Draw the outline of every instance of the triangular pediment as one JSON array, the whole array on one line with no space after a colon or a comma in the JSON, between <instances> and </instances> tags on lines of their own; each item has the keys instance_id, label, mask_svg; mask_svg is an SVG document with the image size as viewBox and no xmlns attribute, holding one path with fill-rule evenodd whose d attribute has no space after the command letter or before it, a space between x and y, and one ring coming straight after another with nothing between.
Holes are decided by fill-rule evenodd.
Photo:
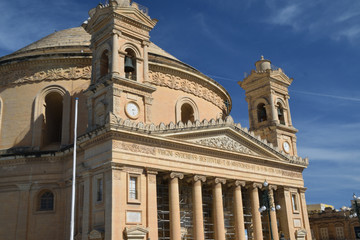
<instances>
[{"instance_id":1,"label":"triangular pediment","mask_svg":"<svg viewBox=\"0 0 360 240\"><path fill-rule=\"evenodd\" d=\"M142 11L136 8L122 8L118 10L115 10L116 13L128 18L136 22L140 23L149 27L149 28L153 28L155 25L157 21L156 20L152 20L149 16L145 15Z\"/></svg>"},{"instance_id":2,"label":"triangular pediment","mask_svg":"<svg viewBox=\"0 0 360 240\"><path fill-rule=\"evenodd\" d=\"M187 140L201 145L212 147L214 148L227 150L251 155L255 155L259 156L259 155L258 151L242 141L241 140L232 138L226 135L213 135L207 137Z\"/></svg>"},{"instance_id":3,"label":"triangular pediment","mask_svg":"<svg viewBox=\"0 0 360 240\"><path fill-rule=\"evenodd\" d=\"M271 148L266 144L259 138L246 133L241 133L231 128L222 126L217 128L215 126L211 129L199 129L187 132L182 131L181 133L177 133L173 135L168 135L168 137L179 139L188 142L207 147L214 149L219 149L219 150L232 152L238 154L257 157L262 157L276 159L282 159L273 148Z\"/></svg>"}]
</instances>

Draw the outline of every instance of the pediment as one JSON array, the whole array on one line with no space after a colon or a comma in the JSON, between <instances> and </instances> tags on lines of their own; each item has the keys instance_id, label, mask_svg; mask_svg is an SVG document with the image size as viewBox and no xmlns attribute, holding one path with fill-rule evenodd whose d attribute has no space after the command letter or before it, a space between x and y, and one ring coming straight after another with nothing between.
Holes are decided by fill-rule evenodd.
<instances>
[{"instance_id":1,"label":"pediment","mask_svg":"<svg viewBox=\"0 0 360 240\"><path fill-rule=\"evenodd\" d=\"M191 142L210 147L227 150L246 154L259 156L260 155L255 147L256 146L251 146L248 144L238 139L235 139L230 137L226 135L214 135L206 137L202 138L188 140Z\"/></svg>"},{"instance_id":2,"label":"pediment","mask_svg":"<svg viewBox=\"0 0 360 240\"><path fill-rule=\"evenodd\" d=\"M103 231L95 229L93 229L89 234L89 236L88 234L89 239L94 239L98 240L103 238Z\"/></svg>"},{"instance_id":3,"label":"pediment","mask_svg":"<svg viewBox=\"0 0 360 240\"><path fill-rule=\"evenodd\" d=\"M120 8L119 10L115 10L117 14L130 19L136 22L144 25L150 28L152 28L156 25L157 21L152 19L141 12L141 10L140 10L135 7L131 8Z\"/></svg>"},{"instance_id":4,"label":"pediment","mask_svg":"<svg viewBox=\"0 0 360 240\"><path fill-rule=\"evenodd\" d=\"M125 228L125 234L128 236L144 236L148 233L148 229L142 226L133 226L135 227Z\"/></svg>"}]
</instances>

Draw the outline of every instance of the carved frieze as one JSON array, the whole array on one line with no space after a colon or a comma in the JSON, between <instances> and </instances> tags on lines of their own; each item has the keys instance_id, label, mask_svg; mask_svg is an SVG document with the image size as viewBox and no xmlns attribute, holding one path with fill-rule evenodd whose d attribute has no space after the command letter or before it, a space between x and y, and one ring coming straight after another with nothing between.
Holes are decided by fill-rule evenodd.
<instances>
[{"instance_id":1,"label":"carved frieze","mask_svg":"<svg viewBox=\"0 0 360 240\"><path fill-rule=\"evenodd\" d=\"M15 71L12 70L4 73L2 78L4 80L0 82L0 85L13 84L19 84L37 82L41 81L58 80L66 80L87 79L91 79L91 69L90 65L85 67L80 67L58 68L53 68L45 70L41 70L37 71L19 69Z\"/></svg>"},{"instance_id":2,"label":"carved frieze","mask_svg":"<svg viewBox=\"0 0 360 240\"><path fill-rule=\"evenodd\" d=\"M114 144L113 148L116 149L121 149L132 152L148 154L152 155L156 155L156 148L152 147L149 147L136 144L130 144L122 142L114 142Z\"/></svg>"},{"instance_id":3,"label":"carved frieze","mask_svg":"<svg viewBox=\"0 0 360 240\"><path fill-rule=\"evenodd\" d=\"M149 82L155 85L183 91L187 93L190 93L196 96L204 99L212 103L222 109L226 109L225 108L223 101L216 93L202 85L198 83L176 76L159 72L155 72L150 70L149 73L149 79L148 77Z\"/></svg>"},{"instance_id":4,"label":"carved frieze","mask_svg":"<svg viewBox=\"0 0 360 240\"><path fill-rule=\"evenodd\" d=\"M197 143L208 146L222 149L239 152L247 154L257 155L259 154L257 154L248 148L244 146L230 138L225 136L221 136L223 137L215 137L203 139L195 141Z\"/></svg>"}]
</instances>

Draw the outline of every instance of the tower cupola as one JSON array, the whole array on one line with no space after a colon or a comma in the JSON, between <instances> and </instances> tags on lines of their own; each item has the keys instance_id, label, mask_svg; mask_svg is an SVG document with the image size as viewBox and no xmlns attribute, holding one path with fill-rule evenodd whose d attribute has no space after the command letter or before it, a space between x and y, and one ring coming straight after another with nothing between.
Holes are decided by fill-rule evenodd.
<instances>
[{"instance_id":1,"label":"tower cupola","mask_svg":"<svg viewBox=\"0 0 360 240\"><path fill-rule=\"evenodd\" d=\"M261 56L261 59L255 63L256 69L257 72L261 72L265 71L269 69L271 69L271 61L266 59L265 60L263 56Z\"/></svg>"}]
</instances>

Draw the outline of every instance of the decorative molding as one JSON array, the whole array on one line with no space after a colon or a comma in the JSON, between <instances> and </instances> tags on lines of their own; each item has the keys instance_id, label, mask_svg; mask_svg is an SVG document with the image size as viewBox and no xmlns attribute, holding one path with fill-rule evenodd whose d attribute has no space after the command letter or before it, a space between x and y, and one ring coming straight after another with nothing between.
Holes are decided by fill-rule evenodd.
<instances>
[{"instance_id":1,"label":"decorative molding","mask_svg":"<svg viewBox=\"0 0 360 240\"><path fill-rule=\"evenodd\" d=\"M20 191L29 191L31 187L32 183L28 183L22 184L18 183L20 184L16 184L16 185Z\"/></svg>"},{"instance_id":2,"label":"decorative molding","mask_svg":"<svg viewBox=\"0 0 360 240\"><path fill-rule=\"evenodd\" d=\"M259 155L248 148L230 138L225 136L220 136L222 137L215 137L204 139L198 140L194 142L201 144L202 145L223 149L239 152L247 154L255 155Z\"/></svg>"},{"instance_id":3,"label":"decorative molding","mask_svg":"<svg viewBox=\"0 0 360 240\"><path fill-rule=\"evenodd\" d=\"M160 72L156 72L149 70L148 77L149 82L154 85L158 86L167 87L171 89L180 90L184 92L192 94L196 96L204 99L212 103L221 109L226 109L225 105L221 97L213 91L207 88L204 84L200 84L190 80L169 74L164 73Z\"/></svg>"},{"instance_id":4,"label":"decorative molding","mask_svg":"<svg viewBox=\"0 0 360 240\"><path fill-rule=\"evenodd\" d=\"M90 80L91 78L91 66L86 66L84 67L79 67L59 68L55 68L33 72L29 70L24 70L8 71L3 74L2 78L7 80L0 82L0 85L13 84L20 84L37 82L42 81L65 80L87 79Z\"/></svg>"}]
</instances>

